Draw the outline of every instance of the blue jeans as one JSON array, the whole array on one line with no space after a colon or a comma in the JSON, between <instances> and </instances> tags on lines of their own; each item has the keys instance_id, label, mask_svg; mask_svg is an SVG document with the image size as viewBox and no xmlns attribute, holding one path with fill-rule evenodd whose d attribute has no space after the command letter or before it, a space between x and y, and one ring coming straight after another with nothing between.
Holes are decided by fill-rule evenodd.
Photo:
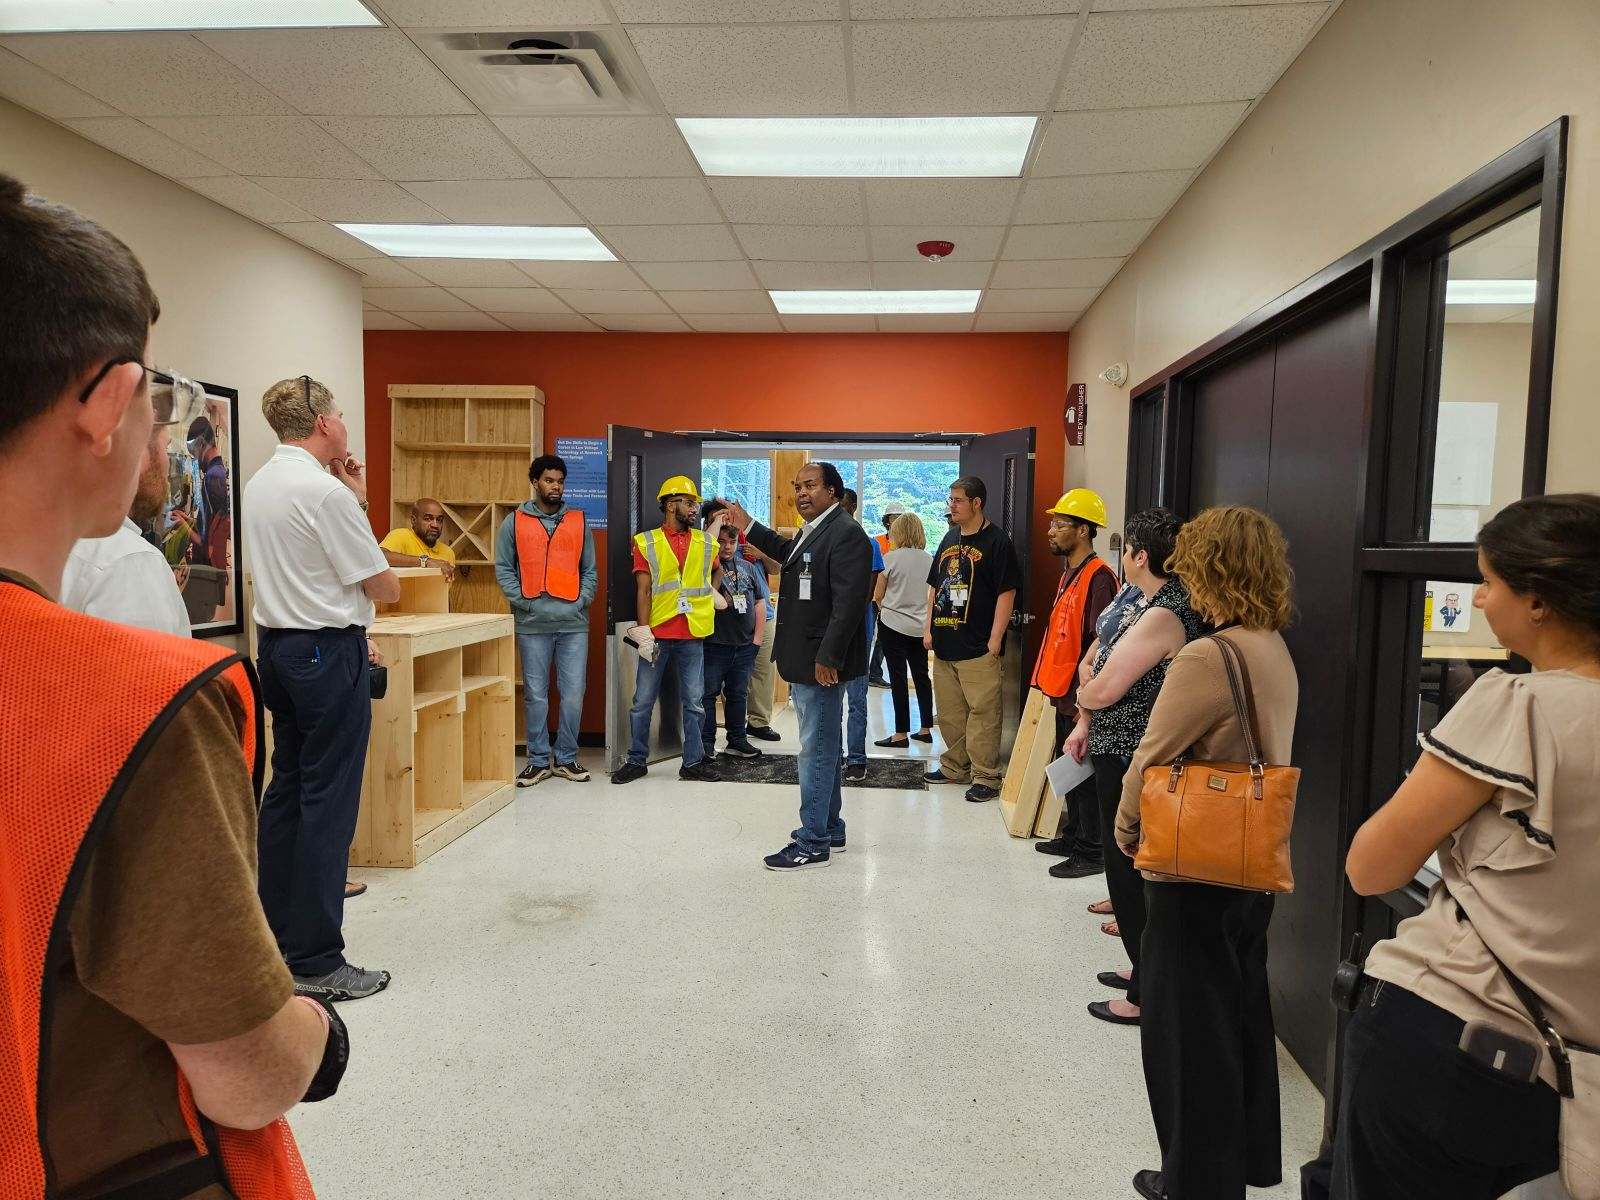
<instances>
[{"instance_id":1,"label":"blue jeans","mask_svg":"<svg viewBox=\"0 0 1600 1200\"><path fill-rule=\"evenodd\" d=\"M662 639L657 642L657 655L653 663L640 659L638 663L635 694L631 712L631 740L628 762L644 767L648 761L651 717L666 673L669 669L676 671L682 719L683 751L683 767L692 767L702 761L704 754L701 728L703 715L702 700L704 692L704 642L700 639Z\"/></svg>"},{"instance_id":2,"label":"blue jeans","mask_svg":"<svg viewBox=\"0 0 1600 1200\"><path fill-rule=\"evenodd\" d=\"M752 643L737 646L707 641L704 652L704 684L702 737L706 755L713 755L717 728L715 704L720 693L724 698L726 731L729 744L747 741L747 707L750 683L758 647Z\"/></svg>"},{"instance_id":3,"label":"blue jeans","mask_svg":"<svg viewBox=\"0 0 1600 1200\"><path fill-rule=\"evenodd\" d=\"M551 749L548 725L550 673L553 659L560 696L560 706L555 756L556 763L569 765L576 762L579 732L586 682L587 631L556 633L520 633L516 636L525 687L526 747L529 764L542 768L551 764Z\"/></svg>"},{"instance_id":4,"label":"blue jeans","mask_svg":"<svg viewBox=\"0 0 1600 1200\"><path fill-rule=\"evenodd\" d=\"M869 678L865 674L840 685L845 689L848 706L847 758L849 765L867 765L866 741L868 720L867 707L869 699Z\"/></svg>"},{"instance_id":5,"label":"blue jeans","mask_svg":"<svg viewBox=\"0 0 1600 1200\"><path fill-rule=\"evenodd\" d=\"M841 817L842 804L841 729L844 685L791 684L791 693L799 720L800 748L798 766L801 794L800 817L802 827L792 832L791 839L807 852L816 854L829 850L832 840L844 836L846 827Z\"/></svg>"}]
</instances>

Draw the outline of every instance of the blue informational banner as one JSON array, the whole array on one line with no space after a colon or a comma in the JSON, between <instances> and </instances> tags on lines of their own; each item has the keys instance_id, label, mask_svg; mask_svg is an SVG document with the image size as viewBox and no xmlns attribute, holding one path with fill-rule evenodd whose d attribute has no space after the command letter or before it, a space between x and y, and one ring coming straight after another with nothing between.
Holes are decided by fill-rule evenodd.
<instances>
[{"instance_id":1,"label":"blue informational banner","mask_svg":"<svg viewBox=\"0 0 1600 1200\"><path fill-rule=\"evenodd\" d=\"M571 438L556 438L554 452L566 462L567 472L564 500L566 504L583 510L589 529L607 530L607 443L605 439Z\"/></svg>"}]
</instances>

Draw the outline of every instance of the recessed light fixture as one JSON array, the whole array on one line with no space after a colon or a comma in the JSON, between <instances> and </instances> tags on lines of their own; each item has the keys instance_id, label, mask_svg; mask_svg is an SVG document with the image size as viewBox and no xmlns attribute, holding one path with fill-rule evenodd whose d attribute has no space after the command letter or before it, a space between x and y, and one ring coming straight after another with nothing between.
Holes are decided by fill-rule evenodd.
<instances>
[{"instance_id":1,"label":"recessed light fixture","mask_svg":"<svg viewBox=\"0 0 1600 1200\"><path fill-rule=\"evenodd\" d=\"M0 0L0 32L10 33L316 27L376 26L383 23L359 0Z\"/></svg>"},{"instance_id":2,"label":"recessed light fixture","mask_svg":"<svg viewBox=\"0 0 1600 1200\"><path fill-rule=\"evenodd\" d=\"M1038 121L1035 116L956 116L950 117L702 118L677 118L678 126L707 176L904 177L1019 177Z\"/></svg>"},{"instance_id":3,"label":"recessed light fixture","mask_svg":"<svg viewBox=\"0 0 1600 1200\"><path fill-rule=\"evenodd\" d=\"M981 294L979 290L790 290L769 292L778 312L789 315L813 314L975 313Z\"/></svg>"},{"instance_id":4,"label":"recessed light fixture","mask_svg":"<svg viewBox=\"0 0 1600 1200\"><path fill-rule=\"evenodd\" d=\"M337 228L393 257L428 257L474 259L516 259L540 261L615 261L616 256L585 226L499 226L481 225L336 223Z\"/></svg>"},{"instance_id":5,"label":"recessed light fixture","mask_svg":"<svg viewBox=\"0 0 1600 1200\"><path fill-rule=\"evenodd\" d=\"M1537 281L1530 279L1454 279L1447 282L1446 303L1460 305L1530 305L1536 303Z\"/></svg>"}]
</instances>

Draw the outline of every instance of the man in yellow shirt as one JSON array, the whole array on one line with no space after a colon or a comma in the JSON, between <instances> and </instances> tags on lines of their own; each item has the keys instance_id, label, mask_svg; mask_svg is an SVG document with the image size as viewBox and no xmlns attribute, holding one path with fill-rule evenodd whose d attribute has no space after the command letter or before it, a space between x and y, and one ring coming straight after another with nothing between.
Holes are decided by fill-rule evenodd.
<instances>
[{"instance_id":1,"label":"man in yellow shirt","mask_svg":"<svg viewBox=\"0 0 1600 1200\"><path fill-rule=\"evenodd\" d=\"M423 498L414 502L410 510L408 527L393 529L379 544L391 567L437 567L448 581L453 581L457 570L454 552L448 545L438 544L443 530L444 510L438 500Z\"/></svg>"}]
</instances>

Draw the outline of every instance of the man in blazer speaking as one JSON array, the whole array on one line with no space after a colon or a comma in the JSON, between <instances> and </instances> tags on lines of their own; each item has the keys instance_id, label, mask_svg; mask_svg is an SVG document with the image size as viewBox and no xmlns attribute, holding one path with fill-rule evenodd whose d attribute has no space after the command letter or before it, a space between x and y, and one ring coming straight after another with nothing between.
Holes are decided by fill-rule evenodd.
<instances>
[{"instance_id":1,"label":"man in blazer speaking","mask_svg":"<svg viewBox=\"0 0 1600 1200\"><path fill-rule=\"evenodd\" d=\"M799 469L793 483L796 507L805 524L796 538L788 539L754 521L738 504L728 503L727 519L743 531L750 545L782 564L773 659L780 676L789 683L800 723L799 781L801 827L793 832L791 844L764 859L766 868L781 871L828 865L832 853L845 850L846 832L842 816L842 723L844 684L866 674L867 654L864 617L871 583L872 547L868 535L841 507L845 486L834 464L814 461Z\"/></svg>"}]
</instances>

